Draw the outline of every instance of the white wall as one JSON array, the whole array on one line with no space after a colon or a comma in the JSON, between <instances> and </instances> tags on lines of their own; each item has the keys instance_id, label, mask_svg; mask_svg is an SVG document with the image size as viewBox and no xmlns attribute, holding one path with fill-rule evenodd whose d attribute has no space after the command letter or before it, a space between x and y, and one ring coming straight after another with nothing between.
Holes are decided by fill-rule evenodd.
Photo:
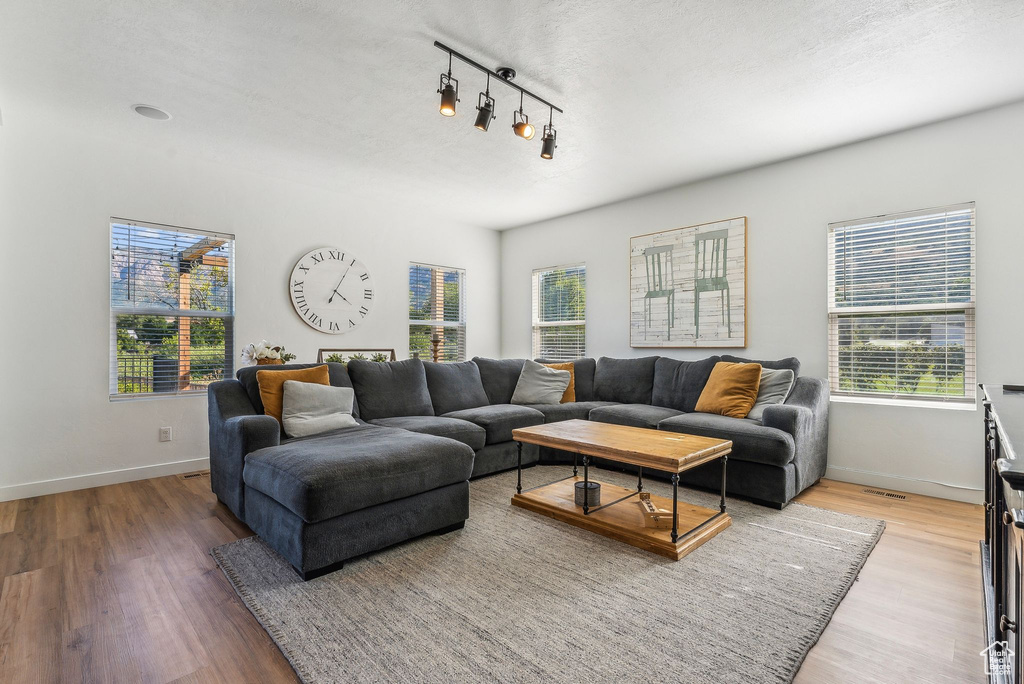
<instances>
[{"instance_id":1,"label":"white wall","mask_svg":"<svg viewBox=\"0 0 1024 684\"><path fill-rule=\"evenodd\" d=\"M827 376L826 237L829 222L968 201L977 201L978 304L977 309L978 379L987 383L1020 382L1024 375L1024 317L1021 313L1024 232L1024 103L1014 105L736 174L688 185L502 233L502 355L512 357L530 354L530 273L533 268L584 261L587 265L588 297L587 339L589 356L643 356L653 351L629 348L627 263L630 236L744 215L748 217L748 348L742 353L756 358L799 357L804 375ZM976 411L855 404L832 402L828 477L950 498L979 501L983 478L980 413ZM705 350L664 350L665 355L686 359L708 356Z\"/></svg>"},{"instance_id":2,"label":"white wall","mask_svg":"<svg viewBox=\"0 0 1024 684\"><path fill-rule=\"evenodd\" d=\"M109 217L116 216L236 234L236 346L263 338L286 345L302 361L313 361L318 347L395 347L401 359L407 354L408 262L417 261L466 268L468 296L468 352L472 355L498 356L499 234L423 217L428 208L403 206L400 187L383 201L373 198L380 188L346 187L332 193L179 155L174 149L129 147L114 140L92 138L43 112L23 105L5 106L0 131L0 327L5 369L0 417L0 500L206 467L208 447L205 395L112 403L108 398L109 301L108 296ZM296 260L310 248L336 244L359 255L373 273L377 299L370 317L354 332L332 337L309 329L291 309L286 282ZM172 426L174 441L158 443L159 426Z\"/></svg>"}]
</instances>

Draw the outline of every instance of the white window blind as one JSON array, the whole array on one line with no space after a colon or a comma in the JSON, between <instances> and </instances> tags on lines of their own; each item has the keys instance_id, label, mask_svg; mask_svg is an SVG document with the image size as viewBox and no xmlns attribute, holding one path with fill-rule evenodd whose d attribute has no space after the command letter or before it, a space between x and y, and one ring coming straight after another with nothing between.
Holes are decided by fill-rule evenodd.
<instances>
[{"instance_id":1,"label":"white window blind","mask_svg":"<svg viewBox=\"0 0 1024 684\"><path fill-rule=\"evenodd\" d=\"M542 358L558 361L575 359L586 356L586 270L584 264L577 264L533 271L532 284L532 317L533 323L532 350L534 358Z\"/></svg>"},{"instance_id":2,"label":"white window blind","mask_svg":"<svg viewBox=\"0 0 1024 684\"><path fill-rule=\"evenodd\" d=\"M434 344L437 344L437 361L442 362L462 362L466 357L465 273L462 269L410 263L409 276L409 354L431 362L434 358Z\"/></svg>"},{"instance_id":3,"label":"white window blind","mask_svg":"<svg viewBox=\"0 0 1024 684\"><path fill-rule=\"evenodd\" d=\"M211 382L232 376L233 370L233 275L234 271L233 236L155 224L111 219L110 284L110 320L111 332L109 394L114 398L203 393Z\"/></svg>"},{"instance_id":4,"label":"white window blind","mask_svg":"<svg viewBox=\"0 0 1024 684\"><path fill-rule=\"evenodd\" d=\"M974 402L975 390L975 205L969 203L958 205L830 224L828 244L829 376L832 394L918 400Z\"/></svg>"}]
</instances>

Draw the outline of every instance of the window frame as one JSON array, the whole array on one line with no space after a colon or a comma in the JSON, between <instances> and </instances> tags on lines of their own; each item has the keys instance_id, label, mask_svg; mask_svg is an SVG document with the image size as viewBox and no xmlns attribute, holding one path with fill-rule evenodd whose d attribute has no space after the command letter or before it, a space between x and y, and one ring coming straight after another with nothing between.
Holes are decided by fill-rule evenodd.
<instances>
[{"instance_id":1,"label":"window frame","mask_svg":"<svg viewBox=\"0 0 1024 684\"><path fill-rule=\"evenodd\" d=\"M587 306L584 300L583 319L570 319L555 321L539 321L540 279L541 275L555 271L573 269L581 269L584 295L586 298L587 290L587 271L586 262L577 262L533 269L531 275L531 350L532 358L543 358L563 362L586 357L587 317ZM539 347L541 329L553 327L568 327L577 326L583 329L583 347L580 354L564 359L555 359L551 354L543 355Z\"/></svg>"},{"instance_id":2,"label":"window frame","mask_svg":"<svg viewBox=\"0 0 1024 684\"><path fill-rule=\"evenodd\" d=\"M917 210L900 212L829 223L826 244L827 257L826 298L828 323L827 344L828 377L831 399L840 402L954 409L972 409L976 406L977 350L976 312L977 302L977 218L976 203L972 201ZM887 221L900 222L939 214L969 211L970 223L969 244L969 298L965 303L956 301L854 305L839 306L835 301L839 283L836 277L837 245L835 231L861 225L866 226ZM840 385L840 326L843 319L872 315L952 314L964 316L964 395L931 395L901 392L896 387L891 392L842 389Z\"/></svg>"},{"instance_id":3,"label":"window frame","mask_svg":"<svg viewBox=\"0 0 1024 684\"><path fill-rule=\"evenodd\" d=\"M207 387L169 392L118 392L118 375L117 320L119 316L155 316L167 318L216 318L225 320L224 340L225 350L224 378L233 378L236 370L236 356L234 352L235 290L236 240L233 234L137 220L111 216L108 221L107 247L108 251L107 274L109 318L108 341L108 400L112 402L165 399L178 397L207 396ZM148 306L137 306L123 307L115 306L112 273L115 225L195 235L200 238L222 239L230 243L230 255L227 266L227 293L228 311L216 311Z\"/></svg>"},{"instance_id":4,"label":"window frame","mask_svg":"<svg viewBox=\"0 0 1024 684\"><path fill-rule=\"evenodd\" d=\"M412 304L410 292L410 300L407 304L408 332L408 355L412 358L414 351L412 345L412 326L423 326L433 328L455 328L461 331L461 349L457 349L456 360L439 360L438 363L457 363L466 362L468 355L468 327L466 310L467 272L464 268L410 261L407 273L407 282L413 268L428 268L432 271L453 272L458 275L459 294L458 301L458 321L449 321L436 319L412 319L408 314ZM432 354L430 358L421 360L428 361L433 361Z\"/></svg>"}]
</instances>

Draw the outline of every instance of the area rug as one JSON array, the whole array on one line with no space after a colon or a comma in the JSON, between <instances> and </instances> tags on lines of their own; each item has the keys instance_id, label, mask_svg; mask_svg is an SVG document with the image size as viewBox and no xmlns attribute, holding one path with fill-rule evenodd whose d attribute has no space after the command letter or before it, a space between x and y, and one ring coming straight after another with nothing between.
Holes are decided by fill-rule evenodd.
<instances>
[{"instance_id":1,"label":"area rug","mask_svg":"<svg viewBox=\"0 0 1024 684\"><path fill-rule=\"evenodd\" d=\"M217 547L211 551L244 603L266 629L304 682L653 682L789 682L843 599L884 529L885 523L793 503L781 512L731 498L728 503L734 524L678 563L510 505L516 473L505 473L471 483L471 517L462 531L422 538L346 564L342 570L304 583L281 557L254 536ZM568 474L562 467L536 467L524 471L524 487L542 484ZM718 507L715 494L681 489L681 498L706 507ZM623 474L600 471L600 480L631 487L636 480ZM670 486L648 479L646 489L670 496Z\"/></svg>"}]
</instances>

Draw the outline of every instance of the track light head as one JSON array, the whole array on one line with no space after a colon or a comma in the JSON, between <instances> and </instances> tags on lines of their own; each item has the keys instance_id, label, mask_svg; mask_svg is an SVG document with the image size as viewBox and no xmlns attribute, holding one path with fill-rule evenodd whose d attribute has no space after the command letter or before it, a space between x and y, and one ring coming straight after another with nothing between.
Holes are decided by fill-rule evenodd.
<instances>
[{"instance_id":1,"label":"track light head","mask_svg":"<svg viewBox=\"0 0 1024 684\"><path fill-rule=\"evenodd\" d=\"M441 94L440 111L441 114L448 117L454 116L456 112L456 104L459 100L458 95L458 81L448 74L442 73L440 77L439 87L437 92Z\"/></svg>"},{"instance_id":2,"label":"track light head","mask_svg":"<svg viewBox=\"0 0 1024 684\"><path fill-rule=\"evenodd\" d=\"M552 159L554 154L555 148L557 147L556 143L557 131L550 124L544 126L542 140L542 148L540 156L544 159Z\"/></svg>"},{"instance_id":3,"label":"track light head","mask_svg":"<svg viewBox=\"0 0 1024 684\"><path fill-rule=\"evenodd\" d=\"M530 140L535 136L535 127L529 123L529 117L520 110L514 111L514 118L513 129L515 134L523 139Z\"/></svg>"},{"instance_id":4,"label":"track light head","mask_svg":"<svg viewBox=\"0 0 1024 684\"><path fill-rule=\"evenodd\" d=\"M481 92L478 101L476 122L474 123L475 128L486 132L492 119L496 117L494 115L495 101L487 93Z\"/></svg>"}]
</instances>

